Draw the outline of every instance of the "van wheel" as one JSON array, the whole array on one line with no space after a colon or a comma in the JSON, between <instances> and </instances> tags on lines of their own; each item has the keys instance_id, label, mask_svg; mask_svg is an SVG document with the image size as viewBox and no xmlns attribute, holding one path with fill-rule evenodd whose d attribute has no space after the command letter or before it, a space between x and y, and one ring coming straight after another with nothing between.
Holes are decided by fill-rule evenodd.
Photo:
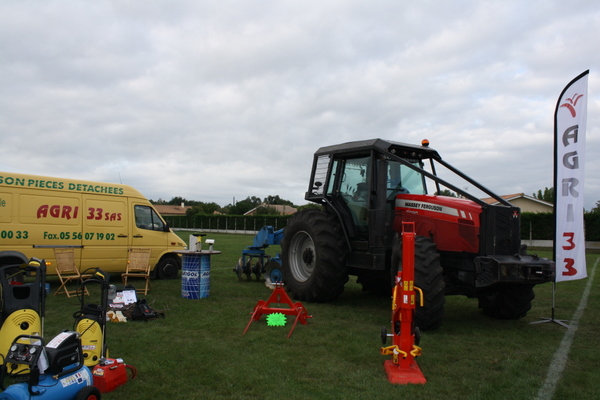
<instances>
[{"instance_id":1,"label":"van wheel","mask_svg":"<svg viewBox=\"0 0 600 400\"><path fill-rule=\"evenodd\" d=\"M179 270L180 270L181 266L178 258L167 256L169 257L163 257L158 263L156 267L156 274L157 278L162 279L173 279L177 278Z\"/></svg>"}]
</instances>

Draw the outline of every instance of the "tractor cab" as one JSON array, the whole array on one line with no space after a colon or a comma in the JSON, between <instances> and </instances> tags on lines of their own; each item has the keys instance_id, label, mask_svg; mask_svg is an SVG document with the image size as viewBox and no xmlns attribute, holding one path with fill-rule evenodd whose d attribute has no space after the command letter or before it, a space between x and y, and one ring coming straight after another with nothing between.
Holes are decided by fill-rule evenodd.
<instances>
[{"instance_id":1,"label":"tractor cab","mask_svg":"<svg viewBox=\"0 0 600 400\"><path fill-rule=\"evenodd\" d=\"M305 194L307 200L330 205L342 222L344 232L349 248L383 254L390 246L393 238L392 225L396 195L401 194L412 194L423 195L427 193L426 179L423 174L424 160L440 157L436 151L424 146L417 146L378 139L348 143L320 148L315 154L314 167L311 176L310 191ZM385 257L376 257L368 261L371 266L375 262L385 262ZM359 256L354 258L363 263L366 256ZM382 264L375 269L383 269Z\"/></svg>"}]
</instances>

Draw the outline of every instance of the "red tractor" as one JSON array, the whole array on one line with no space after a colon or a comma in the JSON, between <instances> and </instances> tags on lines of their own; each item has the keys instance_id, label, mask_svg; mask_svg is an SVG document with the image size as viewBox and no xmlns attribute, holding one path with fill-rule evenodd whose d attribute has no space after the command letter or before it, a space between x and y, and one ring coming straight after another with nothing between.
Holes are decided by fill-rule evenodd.
<instances>
[{"instance_id":1,"label":"red tractor","mask_svg":"<svg viewBox=\"0 0 600 400\"><path fill-rule=\"evenodd\" d=\"M424 307L418 307L415 320L420 329L434 329L441 326L446 295L458 294L478 299L484 314L497 318L516 319L524 317L531 307L534 285L554 281L555 265L551 260L527 254L520 238L520 210L447 163L425 141L419 146L377 139L321 147L315 154L308 191L304 199L322 205L321 209L309 209L298 212L288 222L282 242L282 273L287 289L293 297L306 302L326 302L334 299L342 293L350 275L355 275L365 291L381 294L390 294L393 278L402 267L401 222L415 222L415 283L424 293ZM494 198L499 204L491 205L440 177L436 169L440 168ZM428 188L438 195L428 194Z\"/></svg>"}]
</instances>

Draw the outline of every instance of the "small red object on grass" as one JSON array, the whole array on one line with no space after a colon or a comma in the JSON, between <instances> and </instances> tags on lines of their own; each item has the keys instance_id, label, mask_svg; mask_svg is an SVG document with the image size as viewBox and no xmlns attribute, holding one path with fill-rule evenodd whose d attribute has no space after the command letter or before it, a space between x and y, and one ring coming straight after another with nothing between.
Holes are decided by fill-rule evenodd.
<instances>
[{"instance_id":1,"label":"small red object on grass","mask_svg":"<svg viewBox=\"0 0 600 400\"><path fill-rule=\"evenodd\" d=\"M290 338L298 321L305 326L307 323L307 318L313 318L307 312L303 305L299 302L293 303L291 299L281 284L277 284L271 295L267 301L259 300L252 313L252 315L243 333L244 335L248 330L253 321L258 321L263 314L280 313L286 315L295 315L296 317L287 337ZM289 308L274 307L270 306L273 304L284 304L289 306Z\"/></svg>"}]
</instances>

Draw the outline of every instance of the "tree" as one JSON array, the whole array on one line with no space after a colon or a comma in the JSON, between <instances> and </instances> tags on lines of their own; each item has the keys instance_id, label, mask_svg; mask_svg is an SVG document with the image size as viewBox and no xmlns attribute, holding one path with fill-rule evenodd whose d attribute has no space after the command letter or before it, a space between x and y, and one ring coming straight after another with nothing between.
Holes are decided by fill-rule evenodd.
<instances>
[{"instance_id":1,"label":"tree","mask_svg":"<svg viewBox=\"0 0 600 400\"><path fill-rule=\"evenodd\" d=\"M296 206L297 211L299 211L307 209L311 209L322 210L322 205L314 203L308 203L300 206Z\"/></svg>"},{"instance_id":2,"label":"tree","mask_svg":"<svg viewBox=\"0 0 600 400\"><path fill-rule=\"evenodd\" d=\"M173 205L179 205L183 203L188 204L189 204L189 201L181 197L174 197L166 204Z\"/></svg>"},{"instance_id":3,"label":"tree","mask_svg":"<svg viewBox=\"0 0 600 400\"><path fill-rule=\"evenodd\" d=\"M458 197L456 194L448 189L445 189L435 193L437 195L452 197Z\"/></svg>"},{"instance_id":4,"label":"tree","mask_svg":"<svg viewBox=\"0 0 600 400\"><path fill-rule=\"evenodd\" d=\"M239 201L234 205L228 205L229 210L228 214L237 215L242 215L249 211L263 203L262 202L261 199L254 196L250 197L250 196L243 200Z\"/></svg>"},{"instance_id":5,"label":"tree","mask_svg":"<svg viewBox=\"0 0 600 400\"><path fill-rule=\"evenodd\" d=\"M278 195L269 195L262 200L258 197L254 196L249 196L245 199L237 202L234 204L230 204L223 208L226 214L235 215L242 215L251 210L264 204L266 206L257 209L257 214L264 215L279 215L280 213L275 210L274 207L268 207L275 205L285 205L294 207L294 205L291 201L283 199Z\"/></svg>"},{"instance_id":6,"label":"tree","mask_svg":"<svg viewBox=\"0 0 600 400\"><path fill-rule=\"evenodd\" d=\"M589 212L596 214L600 214L600 200L596 202L596 206Z\"/></svg>"},{"instance_id":7,"label":"tree","mask_svg":"<svg viewBox=\"0 0 600 400\"><path fill-rule=\"evenodd\" d=\"M255 215L281 215L281 213L277 211L275 207L271 207L271 206L266 205L264 206L259 206L256 210Z\"/></svg>"},{"instance_id":8,"label":"tree","mask_svg":"<svg viewBox=\"0 0 600 400\"><path fill-rule=\"evenodd\" d=\"M280 198L279 194L274 196L270 195L266 197L265 196L264 203L271 205L285 205L294 206L294 205L291 201Z\"/></svg>"},{"instance_id":9,"label":"tree","mask_svg":"<svg viewBox=\"0 0 600 400\"><path fill-rule=\"evenodd\" d=\"M197 202L198 204L193 205L191 208L186 211L186 216L192 216L200 214L214 214L215 211L221 210L221 208L218 204L213 202L209 203Z\"/></svg>"},{"instance_id":10,"label":"tree","mask_svg":"<svg viewBox=\"0 0 600 400\"><path fill-rule=\"evenodd\" d=\"M182 197L178 196L177 196L170 199L172 200L167 201L160 198L157 201L149 200L152 204L163 205L181 205L182 203L188 206L199 205L205 204L203 203L198 201L192 200L188 200Z\"/></svg>"},{"instance_id":11,"label":"tree","mask_svg":"<svg viewBox=\"0 0 600 400\"><path fill-rule=\"evenodd\" d=\"M554 203L554 190L553 186L552 188L544 187L546 188L542 191L543 190L538 190L537 194L533 192L533 197L550 203Z\"/></svg>"}]
</instances>

